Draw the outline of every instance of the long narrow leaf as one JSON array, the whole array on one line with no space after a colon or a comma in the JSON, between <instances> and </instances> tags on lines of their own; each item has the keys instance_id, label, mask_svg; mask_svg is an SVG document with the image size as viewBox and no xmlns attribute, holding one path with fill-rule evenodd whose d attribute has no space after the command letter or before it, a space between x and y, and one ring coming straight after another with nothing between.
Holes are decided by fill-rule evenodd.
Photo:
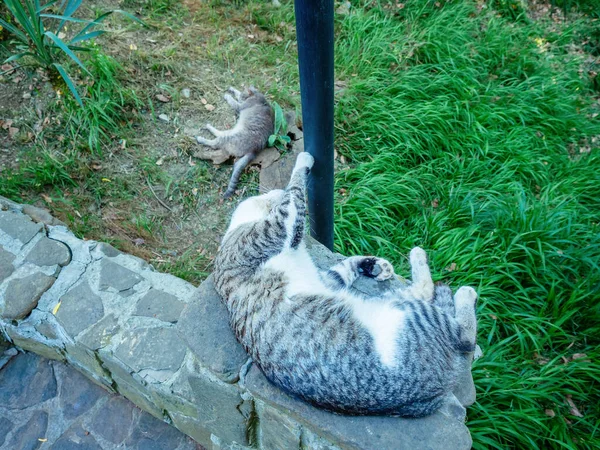
<instances>
[{"instance_id":1,"label":"long narrow leaf","mask_svg":"<svg viewBox=\"0 0 600 450\"><path fill-rule=\"evenodd\" d=\"M68 0L63 14L63 17L57 28L56 33L57 35L61 31L65 24L68 19L80 6L83 0Z\"/></svg>"},{"instance_id":2,"label":"long narrow leaf","mask_svg":"<svg viewBox=\"0 0 600 450\"><path fill-rule=\"evenodd\" d=\"M47 36L64 52L75 62L87 73L91 75L91 74L88 70L81 62L77 57L68 47L64 42L53 33L48 31L44 34Z\"/></svg>"},{"instance_id":3,"label":"long narrow leaf","mask_svg":"<svg viewBox=\"0 0 600 450\"><path fill-rule=\"evenodd\" d=\"M17 60L25 56L29 56L36 57L36 55L30 52L23 52L11 56L4 61L3 64L6 64Z\"/></svg>"},{"instance_id":4,"label":"long narrow leaf","mask_svg":"<svg viewBox=\"0 0 600 450\"><path fill-rule=\"evenodd\" d=\"M122 10L112 10L114 11L109 11L103 14L98 17L91 23L82 29L73 39L76 39L81 36L85 34L92 28L97 25L105 19L110 15L114 13L119 13L144 26L147 26L142 20L127 12Z\"/></svg>"},{"instance_id":5,"label":"long narrow leaf","mask_svg":"<svg viewBox=\"0 0 600 450\"><path fill-rule=\"evenodd\" d=\"M70 44L87 40L92 39L96 37L106 33L104 30L98 30L90 32L84 35L78 35L70 41ZM69 46L69 47L73 49L73 47Z\"/></svg>"},{"instance_id":6,"label":"long narrow leaf","mask_svg":"<svg viewBox=\"0 0 600 450\"><path fill-rule=\"evenodd\" d=\"M40 14L40 17L49 18L59 19L61 20L79 23L84 23L89 24L98 23L93 21L84 19L80 19L66 16L62 15L48 14Z\"/></svg>"},{"instance_id":7,"label":"long narrow leaf","mask_svg":"<svg viewBox=\"0 0 600 450\"><path fill-rule=\"evenodd\" d=\"M29 44L29 41L24 33L12 25L0 18L0 26L1 26L7 30L15 37L25 44Z\"/></svg>"},{"instance_id":8,"label":"long narrow leaf","mask_svg":"<svg viewBox=\"0 0 600 450\"><path fill-rule=\"evenodd\" d=\"M61 76L67 85L67 86L80 106L83 107L83 103L81 98L73 82L65 70L60 64L54 63L53 65L58 71Z\"/></svg>"},{"instance_id":9,"label":"long narrow leaf","mask_svg":"<svg viewBox=\"0 0 600 450\"><path fill-rule=\"evenodd\" d=\"M39 8L36 12L38 14L45 10L56 3L58 1L56 0L52 0L51 2L47 3L47 4L40 7Z\"/></svg>"}]
</instances>

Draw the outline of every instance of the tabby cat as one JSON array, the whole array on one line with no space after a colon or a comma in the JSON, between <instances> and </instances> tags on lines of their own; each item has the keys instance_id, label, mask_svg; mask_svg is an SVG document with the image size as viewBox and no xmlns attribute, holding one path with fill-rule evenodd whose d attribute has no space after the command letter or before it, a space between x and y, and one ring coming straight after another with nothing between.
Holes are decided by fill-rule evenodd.
<instances>
[{"instance_id":1,"label":"tabby cat","mask_svg":"<svg viewBox=\"0 0 600 450\"><path fill-rule=\"evenodd\" d=\"M222 131L208 124L204 127L216 137L211 140L196 136L196 141L210 149L195 152L194 156L203 159L210 159L215 164L222 164L233 156L237 159L234 164L232 176L223 198L227 198L234 194L240 177L246 166L255 159L258 153L266 147L269 137L274 131L274 111L264 96L252 86L242 93L230 86L229 91L234 95L235 99L229 94L225 94L224 98L238 116L236 124L233 129Z\"/></svg>"},{"instance_id":2,"label":"tabby cat","mask_svg":"<svg viewBox=\"0 0 600 450\"><path fill-rule=\"evenodd\" d=\"M350 288L360 275L383 281L395 277L392 265L385 259L367 256L349 257L325 271L319 270L309 256L304 241L305 211L305 187L313 159L308 153L300 153L287 188L247 199L236 208L215 261L215 285L227 306L231 325L238 340L270 381L289 393L325 409L351 414L388 414L417 417L433 413L452 392L461 364L475 348L476 328L475 304L477 295L471 287L460 287L453 298L449 286L433 284L425 252L419 247L410 251L412 283L383 295L369 297Z\"/></svg>"}]
</instances>

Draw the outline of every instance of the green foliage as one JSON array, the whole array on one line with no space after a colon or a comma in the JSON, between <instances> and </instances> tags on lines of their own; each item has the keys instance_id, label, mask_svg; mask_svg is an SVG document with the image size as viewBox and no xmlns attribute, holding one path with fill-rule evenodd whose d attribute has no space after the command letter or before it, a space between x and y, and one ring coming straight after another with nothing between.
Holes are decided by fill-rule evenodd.
<instances>
[{"instance_id":1,"label":"green foliage","mask_svg":"<svg viewBox=\"0 0 600 450\"><path fill-rule=\"evenodd\" d=\"M55 7L58 1L53 0L42 6L39 0L3 0L4 4L10 13L10 17L0 18L0 25L8 31L16 42L15 48L17 52L4 61L5 63L19 60L25 57L33 58L37 63L49 70L55 70L64 81L78 103L84 105L72 78L60 61L66 54L73 63L78 65L85 74L91 75L75 53L89 50L85 47L81 47L81 44L103 34L105 30L94 30L105 18L114 13L119 13L141 23L139 19L127 12L119 10L115 10L104 13L93 20L80 19L73 17L81 5L83 0L65 0ZM75 33L66 42L63 32L67 23L81 24L81 29ZM59 14L48 14L43 11L55 11Z\"/></svg>"},{"instance_id":2,"label":"green foliage","mask_svg":"<svg viewBox=\"0 0 600 450\"><path fill-rule=\"evenodd\" d=\"M124 69L114 58L104 54L96 47L92 46L86 61L93 79L82 87L86 100L83 109L74 99L65 98L62 107L62 113L65 117L65 123L72 142L76 146L82 143L88 150L100 155L103 146L121 138L124 130L128 125L128 120L132 117L131 108L135 107L139 108L141 103L133 90L124 88L122 81Z\"/></svg>"},{"instance_id":3,"label":"green foliage","mask_svg":"<svg viewBox=\"0 0 600 450\"><path fill-rule=\"evenodd\" d=\"M277 102L273 102L272 106L274 113L274 133L268 137L268 147L273 147L274 146L281 150L285 149L286 146L291 142L291 138L287 134L288 125L285 116L281 107Z\"/></svg>"},{"instance_id":4,"label":"green foliage","mask_svg":"<svg viewBox=\"0 0 600 450\"><path fill-rule=\"evenodd\" d=\"M477 11L471 2L447 2L438 8L433 2L413 0L400 10L358 8L337 20L336 77L349 82L336 108L336 147L352 164L336 174L336 250L346 254L374 254L394 260L398 273L409 273L405 255L416 244L428 250L434 279L447 281L453 286L470 285L478 289L479 342L485 355L473 365L478 401L467 413L474 448L598 448L600 444L600 204L600 162L598 106L593 103L591 79L579 73L585 61L569 50L585 24L573 21L555 34L538 25Z\"/></svg>"}]
</instances>

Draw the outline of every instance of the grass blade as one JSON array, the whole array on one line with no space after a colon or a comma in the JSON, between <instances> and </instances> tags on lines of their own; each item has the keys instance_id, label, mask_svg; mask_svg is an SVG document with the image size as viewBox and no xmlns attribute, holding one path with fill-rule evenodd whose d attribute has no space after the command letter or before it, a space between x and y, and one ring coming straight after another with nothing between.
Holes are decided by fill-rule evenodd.
<instances>
[{"instance_id":1,"label":"grass blade","mask_svg":"<svg viewBox=\"0 0 600 450\"><path fill-rule=\"evenodd\" d=\"M60 64L54 63L53 65L57 70L65 82L67 86L73 95L78 104L82 107L84 106L81 98L77 90L75 85L70 77L67 73L65 69Z\"/></svg>"},{"instance_id":2,"label":"grass blade","mask_svg":"<svg viewBox=\"0 0 600 450\"><path fill-rule=\"evenodd\" d=\"M76 63L88 74L91 75L87 68L86 68L72 51L68 47L64 42L53 33L48 31L44 34L47 36L65 53Z\"/></svg>"}]
</instances>

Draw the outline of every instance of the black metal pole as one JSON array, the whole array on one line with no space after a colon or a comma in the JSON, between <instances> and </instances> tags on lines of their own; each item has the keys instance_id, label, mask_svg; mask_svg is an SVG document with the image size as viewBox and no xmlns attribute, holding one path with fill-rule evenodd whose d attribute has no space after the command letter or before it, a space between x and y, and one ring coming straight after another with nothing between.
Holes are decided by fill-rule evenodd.
<instances>
[{"instance_id":1,"label":"black metal pole","mask_svg":"<svg viewBox=\"0 0 600 450\"><path fill-rule=\"evenodd\" d=\"M334 163L333 141L334 51L333 0L295 0L295 10L303 125L304 147L315 159L308 186L308 201L311 235L329 249L333 249L333 215Z\"/></svg>"}]
</instances>

